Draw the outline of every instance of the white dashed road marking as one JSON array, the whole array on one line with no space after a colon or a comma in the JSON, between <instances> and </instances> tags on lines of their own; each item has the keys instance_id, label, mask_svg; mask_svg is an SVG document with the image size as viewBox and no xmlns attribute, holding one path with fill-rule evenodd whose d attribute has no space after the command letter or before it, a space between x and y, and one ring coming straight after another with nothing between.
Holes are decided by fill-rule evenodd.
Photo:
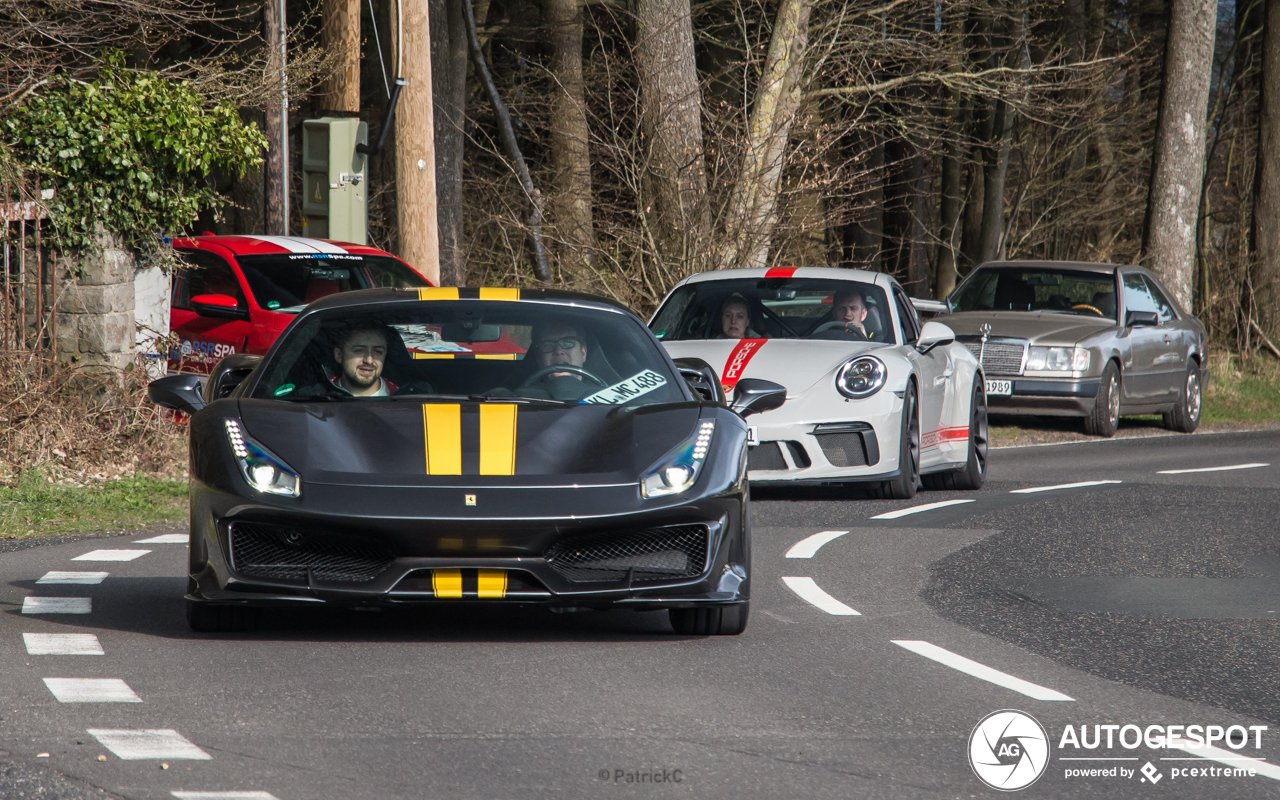
<instances>
[{"instance_id":1,"label":"white dashed road marking","mask_svg":"<svg viewBox=\"0 0 1280 800\"><path fill-rule=\"evenodd\" d=\"M1073 698L1051 689L1034 684L999 671L924 641L914 640L891 640L896 644L908 650L969 675L1020 693L1037 700L1054 701L1073 701Z\"/></svg>"},{"instance_id":2,"label":"white dashed road marking","mask_svg":"<svg viewBox=\"0 0 1280 800\"><path fill-rule=\"evenodd\" d=\"M50 571L35 582L39 584L91 585L100 583L110 574L106 572Z\"/></svg>"},{"instance_id":3,"label":"white dashed road marking","mask_svg":"<svg viewBox=\"0 0 1280 800\"><path fill-rule=\"evenodd\" d=\"M849 616L860 616L860 613L837 600L824 591L809 577L782 577L782 581L796 594L802 599L829 614Z\"/></svg>"},{"instance_id":4,"label":"white dashed road marking","mask_svg":"<svg viewBox=\"0 0 1280 800\"><path fill-rule=\"evenodd\" d=\"M1189 740L1175 738L1168 741L1169 746L1201 758L1218 762L1233 768L1253 770L1258 775L1280 780L1280 766L1269 764L1265 760L1243 757L1236 752L1211 746L1197 746ZM1161 758L1162 761L1185 760L1172 758Z\"/></svg>"},{"instance_id":5,"label":"white dashed road marking","mask_svg":"<svg viewBox=\"0 0 1280 800\"><path fill-rule=\"evenodd\" d=\"M975 502L973 499L959 499L955 500L943 501L905 508L871 517L871 519L896 519L909 515L950 506Z\"/></svg>"},{"instance_id":6,"label":"white dashed road marking","mask_svg":"<svg viewBox=\"0 0 1280 800\"><path fill-rule=\"evenodd\" d=\"M1009 493L1022 494L1035 493L1055 490L1079 488L1102 485L1123 483L1119 480L1100 480L1098 481L1089 481L1041 487L1035 487L1013 490Z\"/></svg>"},{"instance_id":7,"label":"white dashed road marking","mask_svg":"<svg viewBox=\"0 0 1280 800\"><path fill-rule=\"evenodd\" d=\"M171 534L165 534L134 542L134 544L153 544L174 543L187 544L189 541L189 535L184 533L175 533Z\"/></svg>"},{"instance_id":8,"label":"white dashed road marking","mask_svg":"<svg viewBox=\"0 0 1280 800\"><path fill-rule=\"evenodd\" d=\"M91 610L91 598L85 597L40 597L28 596L23 599L22 614L88 614Z\"/></svg>"},{"instance_id":9,"label":"white dashed road marking","mask_svg":"<svg viewBox=\"0 0 1280 800\"><path fill-rule=\"evenodd\" d=\"M106 550L96 550L71 559L75 561L131 561L151 552L150 550L108 549Z\"/></svg>"},{"instance_id":10,"label":"white dashed road marking","mask_svg":"<svg viewBox=\"0 0 1280 800\"><path fill-rule=\"evenodd\" d=\"M87 732L118 757L124 760L172 759L199 760L212 760L210 755L172 729L119 730L115 729L89 729Z\"/></svg>"},{"instance_id":11,"label":"white dashed road marking","mask_svg":"<svg viewBox=\"0 0 1280 800\"><path fill-rule=\"evenodd\" d=\"M1270 463L1249 463L1243 464L1214 467L1187 469L1166 470L1156 473L1167 475L1178 474L1201 473L1240 470L1245 469L1260 468L1270 466Z\"/></svg>"},{"instance_id":12,"label":"white dashed road marking","mask_svg":"<svg viewBox=\"0 0 1280 800\"><path fill-rule=\"evenodd\" d=\"M835 539L848 533L848 531L825 531L810 536L793 545L787 552L785 558L812 558L822 546Z\"/></svg>"},{"instance_id":13,"label":"white dashed road marking","mask_svg":"<svg viewBox=\"0 0 1280 800\"><path fill-rule=\"evenodd\" d=\"M45 678L44 683L59 702L66 703L113 703L117 702L134 703L142 702L135 692L121 679Z\"/></svg>"},{"instance_id":14,"label":"white dashed road marking","mask_svg":"<svg viewBox=\"0 0 1280 800\"><path fill-rule=\"evenodd\" d=\"M97 635L89 634L70 634L24 633L23 636L28 655L105 655Z\"/></svg>"},{"instance_id":15,"label":"white dashed road marking","mask_svg":"<svg viewBox=\"0 0 1280 800\"><path fill-rule=\"evenodd\" d=\"M275 795L265 791L175 791L168 793L180 800L276 800Z\"/></svg>"}]
</instances>

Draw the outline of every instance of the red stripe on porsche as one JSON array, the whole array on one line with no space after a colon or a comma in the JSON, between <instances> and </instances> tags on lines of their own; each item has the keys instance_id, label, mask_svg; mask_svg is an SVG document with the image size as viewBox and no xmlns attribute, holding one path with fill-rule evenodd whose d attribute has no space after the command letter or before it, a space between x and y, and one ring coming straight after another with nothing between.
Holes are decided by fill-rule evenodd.
<instances>
[{"instance_id":1,"label":"red stripe on porsche","mask_svg":"<svg viewBox=\"0 0 1280 800\"><path fill-rule=\"evenodd\" d=\"M793 267L775 267L767 270L766 273L765 278L792 278L797 268Z\"/></svg>"},{"instance_id":2,"label":"red stripe on porsche","mask_svg":"<svg viewBox=\"0 0 1280 800\"><path fill-rule=\"evenodd\" d=\"M722 385L726 393L731 393L751 359L757 354L766 342L766 339L741 339L729 355L721 375Z\"/></svg>"},{"instance_id":3,"label":"red stripe on porsche","mask_svg":"<svg viewBox=\"0 0 1280 800\"><path fill-rule=\"evenodd\" d=\"M921 449L939 446L940 443L967 440L969 432L968 426L945 427L921 435Z\"/></svg>"}]
</instances>

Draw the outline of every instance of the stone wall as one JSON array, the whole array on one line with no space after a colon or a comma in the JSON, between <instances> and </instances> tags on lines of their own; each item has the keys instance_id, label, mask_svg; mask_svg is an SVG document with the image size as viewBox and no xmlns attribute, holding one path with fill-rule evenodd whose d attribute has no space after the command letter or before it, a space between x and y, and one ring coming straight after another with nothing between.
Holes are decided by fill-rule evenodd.
<instances>
[{"instance_id":1,"label":"stone wall","mask_svg":"<svg viewBox=\"0 0 1280 800\"><path fill-rule=\"evenodd\" d=\"M135 360L135 257L123 244L119 237L99 230L93 246L83 251L78 263L60 260L58 280L59 286L57 328L58 354L85 366L104 366L121 368Z\"/></svg>"}]
</instances>

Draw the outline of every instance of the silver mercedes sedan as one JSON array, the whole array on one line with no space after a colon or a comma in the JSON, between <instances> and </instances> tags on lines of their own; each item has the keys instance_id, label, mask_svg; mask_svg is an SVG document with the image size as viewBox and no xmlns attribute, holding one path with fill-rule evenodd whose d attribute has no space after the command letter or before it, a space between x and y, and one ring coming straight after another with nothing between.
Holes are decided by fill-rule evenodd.
<instances>
[{"instance_id":1,"label":"silver mercedes sedan","mask_svg":"<svg viewBox=\"0 0 1280 800\"><path fill-rule=\"evenodd\" d=\"M990 414L1081 416L1088 434L1114 436L1121 415L1161 413L1166 427L1187 433L1196 429L1200 419L1203 383L1207 380L1205 329L1151 273L1141 267L1057 261L1021 261L984 263L967 276L947 299L948 314L943 320L983 365Z\"/></svg>"}]
</instances>

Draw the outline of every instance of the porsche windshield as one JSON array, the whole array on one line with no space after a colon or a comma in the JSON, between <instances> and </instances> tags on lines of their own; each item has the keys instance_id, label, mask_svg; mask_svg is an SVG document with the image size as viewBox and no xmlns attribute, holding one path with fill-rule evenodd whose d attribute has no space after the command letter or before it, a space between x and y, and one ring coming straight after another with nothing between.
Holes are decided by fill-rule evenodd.
<instances>
[{"instance_id":1,"label":"porsche windshield","mask_svg":"<svg viewBox=\"0 0 1280 800\"><path fill-rule=\"evenodd\" d=\"M800 338L887 342L895 341L886 295L883 289L870 283L852 280L788 278L740 278L689 283L677 289L660 308L650 325L656 337L664 341L758 338Z\"/></svg>"},{"instance_id":2,"label":"porsche windshield","mask_svg":"<svg viewBox=\"0 0 1280 800\"><path fill-rule=\"evenodd\" d=\"M464 399L517 398L541 402L646 405L687 400L661 352L637 322L626 314L542 303L463 300L339 308L310 315L282 341L251 396L289 401L372 400L412 397L440 397Z\"/></svg>"},{"instance_id":3,"label":"porsche windshield","mask_svg":"<svg viewBox=\"0 0 1280 800\"><path fill-rule=\"evenodd\" d=\"M982 311L1046 311L1116 319L1115 279L1112 275L1104 273L1041 269L1002 269L979 269L949 300L953 312Z\"/></svg>"}]
</instances>

